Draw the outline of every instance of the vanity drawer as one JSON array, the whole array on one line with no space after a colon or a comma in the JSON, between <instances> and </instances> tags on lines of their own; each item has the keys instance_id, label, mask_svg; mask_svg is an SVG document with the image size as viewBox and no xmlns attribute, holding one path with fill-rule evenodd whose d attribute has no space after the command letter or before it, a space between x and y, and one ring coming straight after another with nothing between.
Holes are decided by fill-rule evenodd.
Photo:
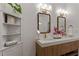
<instances>
[{"instance_id":1,"label":"vanity drawer","mask_svg":"<svg viewBox=\"0 0 79 59\"><path fill-rule=\"evenodd\" d=\"M76 42L78 41L74 41L72 42L71 42L59 45L60 51L61 51L61 55L65 54L77 49L77 47Z\"/></svg>"}]
</instances>

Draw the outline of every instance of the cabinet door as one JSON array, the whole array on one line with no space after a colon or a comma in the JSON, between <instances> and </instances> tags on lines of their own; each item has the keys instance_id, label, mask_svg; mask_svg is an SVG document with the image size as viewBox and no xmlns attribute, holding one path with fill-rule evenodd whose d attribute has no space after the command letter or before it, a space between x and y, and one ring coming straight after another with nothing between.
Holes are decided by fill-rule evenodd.
<instances>
[{"instance_id":1,"label":"cabinet door","mask_svg":"<svg viewBox=\"0 0 79 59\"><path fill-rule=\"evenodd\" d=\"M3 56L22 56L22 45L18 45L13 47L12 47L4 51L3 52Z\"/></svg>"},{"instance_id":2,"label":"cabinet door","mask_svg":"<svg viewBox=\"0 0 79 59\"><path fill-rule=\"evenodd\" d=\"M63 55L72 51L76 50L77 49L76 45L76 41L71 42L62 44L59 45L59 46L61 54L60 52L60 54Z\"/></svg>"},{"instance_id":3,"label":"cabinet door","mask_svg":"<svg viewBox=\"0 0 79 59\"><path fill-rule=\"evenodd\" d=\"M0 50L0 56L2 56L2 52Z\"/></svg>"}]
</instances>

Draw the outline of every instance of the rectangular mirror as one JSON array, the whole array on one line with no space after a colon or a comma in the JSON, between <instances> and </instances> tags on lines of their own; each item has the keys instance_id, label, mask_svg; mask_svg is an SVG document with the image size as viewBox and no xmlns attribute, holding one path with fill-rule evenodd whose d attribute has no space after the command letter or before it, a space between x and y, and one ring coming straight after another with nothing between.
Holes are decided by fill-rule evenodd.
<instances>
[{"instance_id":1,"label":"rectangular mirror","mask_svg":"<svg viewBox=\"0 0 79 59\"><path fill-rule=\"evenodd\" d=\"M42 34L49 33L50 31L50 14L38 13L37 16L37 26L38 24L37 28L40 32Z\"/></svg>"},{"instance_id":2,"label":"rectangular mirror","mask_svg":"<svg viewBox=\"0 0 79 59\"><path fill-rule=\"evenodd\" d=\"M57 19L57 27L59 31L63 31L66 35L66 18L64 17L58 16Z\"/></svg>"}]
</instances>

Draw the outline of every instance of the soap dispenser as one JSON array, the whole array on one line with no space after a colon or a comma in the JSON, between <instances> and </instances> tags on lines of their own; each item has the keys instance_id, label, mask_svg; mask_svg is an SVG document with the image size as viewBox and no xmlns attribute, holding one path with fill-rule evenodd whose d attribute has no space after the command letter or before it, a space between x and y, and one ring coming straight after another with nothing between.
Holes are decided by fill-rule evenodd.
<instances>
[{"instance_id":1,"label":"soap dispenser","mask_svg":"<svg viewBox=\"0 0 79 59\"><path fill-rule=\"evenodd\" d=\"M70 25L68 27L68 33L67 31L68 36L71 36L69 37L73 36L73 27L74 26Z\"/></svg>"}]
</instances>

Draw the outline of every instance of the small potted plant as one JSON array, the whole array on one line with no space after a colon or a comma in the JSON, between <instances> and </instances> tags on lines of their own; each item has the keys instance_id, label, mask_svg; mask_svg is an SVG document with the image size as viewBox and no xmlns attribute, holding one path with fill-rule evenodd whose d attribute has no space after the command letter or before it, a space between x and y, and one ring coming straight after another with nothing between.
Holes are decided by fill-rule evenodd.
<instances>
[{"instance_id":1,"label":"small potted plant","mask_svg":"<svg viewBox=\"0 0 79 59\"><path fill-rule=\"evenodd\" d=\"M20 4L16 3L8 3L13 9L15 11L21 14L22 12L22 8Z\"/></svg>"}]
</instances>

